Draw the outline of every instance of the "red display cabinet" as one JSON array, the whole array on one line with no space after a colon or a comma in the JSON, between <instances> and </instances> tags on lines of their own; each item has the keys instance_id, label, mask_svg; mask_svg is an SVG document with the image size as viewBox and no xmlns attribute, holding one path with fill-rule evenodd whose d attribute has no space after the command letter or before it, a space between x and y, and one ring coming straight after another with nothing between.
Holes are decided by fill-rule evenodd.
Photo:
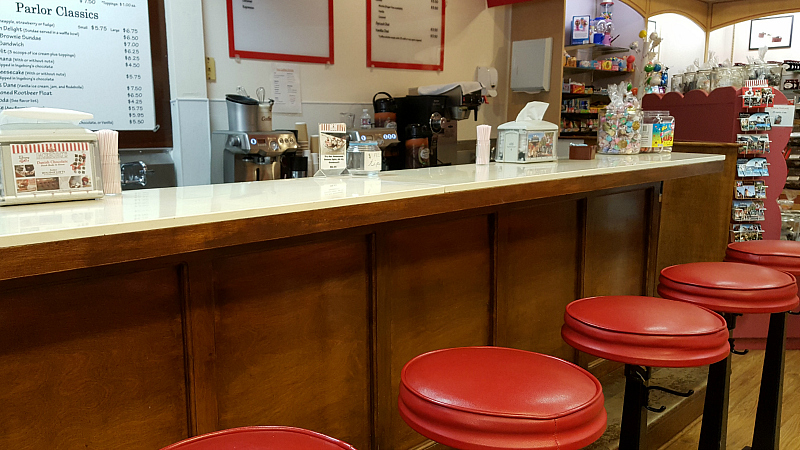
<instances>
[{"instance_id":1,"label":"red display cabinet","mask_svg":"<svg viewBox=\"0 0 800 450\"><path fill-rule=\"evenodd\" d=\"M773 126L769 131L741 131L740 113L764 112L764 107L747 108L743 106L742 88L725 87L716 89L709 94L701 90L693 90L686 94L674 93L645 95L642 102L643 110L667 110L675 119L675 141L736 143L739 135L767 135L770 142L770 152L762 155L739 155L740 161L754 156L767 158L769 176L743 177L736 176L738 181L753 182L763 180L766 187L764 219L761 223L763 230L763 239L780 239L781 227L781 217L777 200L783 190L787 173L783 152L788 143L792 128ZM769 315L747 315L739 319L735 333L738 346L746 348L764 348ZM800 316L789 316L788 344L789 348L800 348ZM774 89L774 105L789 105L788 100L779 90ZM735 198L735 191L730 195Z\"/></svg>"}]
</instances>

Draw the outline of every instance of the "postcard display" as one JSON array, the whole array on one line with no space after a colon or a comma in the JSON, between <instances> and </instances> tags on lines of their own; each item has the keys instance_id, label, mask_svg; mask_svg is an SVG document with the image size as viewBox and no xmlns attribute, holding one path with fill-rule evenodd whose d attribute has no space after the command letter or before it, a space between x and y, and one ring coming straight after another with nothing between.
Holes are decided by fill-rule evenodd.
<instances>
[{"instance_id":1,"label":"postcard display","mask_svg":"<svg viewBox=\"0 0 800 450\"><path fill-rule=\"evenodd\" d=\"M777 199L783 190L787 169L782 153L788 142L791 127L781 126L771 114L773 106L788 105L788 100L779 90L757 86L747 86L738 90L732 87L717 88L710 93L700 90L694 90L687 93L648 94L643 99L644 110L668 110L680 125L676 130L675 141L736 143L739 147L737 159L736 181L732 194L732 206L728 232L730 241L780 238L781 220Z\"/></svg>"}]
</instances>

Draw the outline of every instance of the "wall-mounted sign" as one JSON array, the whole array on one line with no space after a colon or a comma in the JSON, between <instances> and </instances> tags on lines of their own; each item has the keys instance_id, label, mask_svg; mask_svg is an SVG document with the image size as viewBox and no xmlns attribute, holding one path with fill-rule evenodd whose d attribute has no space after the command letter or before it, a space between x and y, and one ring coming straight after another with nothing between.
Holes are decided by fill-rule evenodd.
<instances>
[{"instance_id":1,"label":"wall-mounted sign","mask_svg":"<svg viewBox=\"0 0 800 450\"><path fill-rule=\"evenodd\" d=\"M148 0L126 0L122 2L113 2L86 0L39 0L35 2L11 1L0 2L0 21L2 25L0 36L0 109L32 107L45 107L77 110L93 114L94 119L80 122L88 129L141 130L152 130L156 128L148 8Z\"/></svg>"},{"instance_id":2,"label":"wall-mounted sign","mask_svg":"<svg viewBox=\"0 0 800 450\"><path fill-rule=\"evenodd\" d=\"M445 0L367 0L367 67L376 67L442 71L444 56Z\"/></svg>"},{"instance_id":3,"label":"wall-mounted sign","mask_svg":"<svg viewBox=\"0 0 800 450\"><path fill-rule=\"evenodd\" d=\"M333 9L333 0L227 0L229 47L229 57L329 64L334 64Z\"/></svg>"}]
</instances>

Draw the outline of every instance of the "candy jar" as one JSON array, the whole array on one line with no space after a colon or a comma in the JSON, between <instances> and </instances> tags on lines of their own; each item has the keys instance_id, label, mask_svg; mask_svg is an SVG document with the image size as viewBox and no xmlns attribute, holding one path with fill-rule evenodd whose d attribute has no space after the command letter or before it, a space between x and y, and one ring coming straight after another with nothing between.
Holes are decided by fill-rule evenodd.
<instances>
[{"instance_id":1,"label":"candy jar","mask_svg":"<svg viewBox=\"0 0 800 450\"><path fill-rule=\"evenodd\" d=\"M702 69L697 72L695 77L696 83L696 89L700 89L709 92L711 91L712 69Z\"/></svg>"},{"instance_id":2,"label":"candy jar","mask_svg":"<svg viewBox=\"0 0 800 450\"><path fill-rule=\"evenodd\" d=\"M684 85L683 78L683 74L673 74L671 81L671 92L676 92L683 93Z\"/></svg>"},{"instance_id":3,"label":"candy jar","mask_svg":"<svg viewBox=\"0 0 800 450\"><path fill-rule=\"evenodd\" d=\"M627 91L627 83L622 83L618 85L612 85L608 88L610 101L609 105L600 113L598 131L598 152L602 154L639 154L640 145L641 111L638 102L633 95L623 96Z\"/></svg>"}]
</instances>

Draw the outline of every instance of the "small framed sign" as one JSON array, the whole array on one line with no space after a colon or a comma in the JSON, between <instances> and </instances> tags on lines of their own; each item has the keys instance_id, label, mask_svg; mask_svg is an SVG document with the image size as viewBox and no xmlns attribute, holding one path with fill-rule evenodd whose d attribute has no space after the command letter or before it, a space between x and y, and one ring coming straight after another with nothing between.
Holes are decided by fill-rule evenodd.
<instances>
[{"instance_id":1,"label":"small framed sign","mask_svg":"<svg viewBox=\"0 0 800 450\"><path fill-rule=\"evenodd\" d=\"M588 15L583 15L579 16L573 16L571 27L571 45L578 45L590 43L589 26L591 17Z\"/></svg>"},{"instance_id":2,"label":"small framed sign","mask_svg":"<svg viewBox=\"0 0 800 450\"><path fill-rule=\"evenodd\" d=\"M751 20L751 24L749 42L749 50L757 50L765 45L768 48L790 48L792 39L793 23L794 15L771 17Z\"/></svg>"}]
</instances>

